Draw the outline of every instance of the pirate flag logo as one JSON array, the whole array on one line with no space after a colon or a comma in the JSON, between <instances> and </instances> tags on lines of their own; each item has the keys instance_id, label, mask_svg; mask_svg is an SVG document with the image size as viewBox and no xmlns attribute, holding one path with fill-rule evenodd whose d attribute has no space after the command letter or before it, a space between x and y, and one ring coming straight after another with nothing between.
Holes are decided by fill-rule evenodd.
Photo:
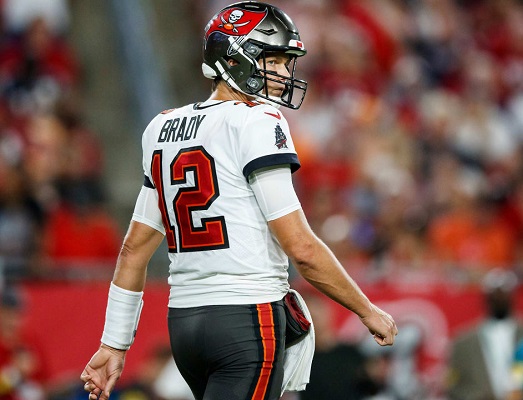
<instances>
[{"instance_id":1,"label":"pirate flag logo","mask_svg":"<svg viewBox=\"0 0 523 400\"><path fill-rule=\"evenodd\" d=\"M275 144L278 149L287 148L288 148L287 143L286 145L287 139L285 133L284 133L279 124L277 124L275 128Z\"/></svg>"},{"instance_id":2,"label":"pirate flag logo","mask_svg":"<svg viewBox=\"0 0 523 400\"><path fill-rule=\"evenodd\" d=\"M260 24L267 14L267 10L261 12L236 9L229 9L217 15L210 23L205 35L206 39L214 32L220 32L230 36L244 36L248 34Z\"/></svg>"}]
</instances>

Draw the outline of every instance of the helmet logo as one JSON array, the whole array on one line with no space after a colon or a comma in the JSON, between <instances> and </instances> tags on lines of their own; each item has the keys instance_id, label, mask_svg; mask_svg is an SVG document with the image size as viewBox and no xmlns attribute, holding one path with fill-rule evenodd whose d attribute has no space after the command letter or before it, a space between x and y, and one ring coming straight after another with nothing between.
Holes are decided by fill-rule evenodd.
<instances>
[{"instance_id":1,"label":"helmet logo","mask_svg":"<svg viewBox=\"0 0 523 400\"><path fill-rule=\"evenodd\" d=\"M267 10L260 12L236 9L227 9L212 20L206 32L205 37L208 38L213 32L220 32L232 36L243 36L249 34L254 28L260 24L267 14Z\"/></svg>"},{"instance_id":2,"label":"helmet logo","mask_svg":"<svg viewBox=\"0 0 523 400\"><path fill-rule=\"evenodd\" d=\"M244 13L240 10L233 10L230 14L227 22L222 14L220 17L223 23L218 27L223 28L226 30L231 30L235 33L238 33L238 27L242 27L250 23L250 21L247 21L242 23L238 23L236 22L240 20Z\"/></svg>"}]
</instances>

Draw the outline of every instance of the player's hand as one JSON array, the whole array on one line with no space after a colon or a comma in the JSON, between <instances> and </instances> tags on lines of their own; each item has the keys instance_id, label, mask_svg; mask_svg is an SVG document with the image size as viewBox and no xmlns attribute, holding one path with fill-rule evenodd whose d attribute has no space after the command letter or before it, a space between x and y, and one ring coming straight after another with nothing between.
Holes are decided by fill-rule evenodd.
<instances>
[{"instance_id":1,"label":"player's hand","mask_svg":"<svg viewBox=\"0 0 523 400\"><path fill-rule=\"evenodd\" d=\"M102 344L97 352L93 356L86 366L80 378L84 383L84 390L89 392L89 400L105 400L109 399L110 395L113 390L116 383L122 373L124 365L126 351L114 349L106 345Z\"/></svg>"},{"instance_id":2,"label":"player's hand","mask_svg":"<svg viewBox=\"0 0 523 400\"><path fill-rule=\"evenodd\" d=\"M394 343L395 337L398 333L398 330L392 316L374 305L372 305L372 311L368 316L360 317L360 319L364 325L368 328L377 343L382 346L393 345Z\"/></svg>"}]
</instances>

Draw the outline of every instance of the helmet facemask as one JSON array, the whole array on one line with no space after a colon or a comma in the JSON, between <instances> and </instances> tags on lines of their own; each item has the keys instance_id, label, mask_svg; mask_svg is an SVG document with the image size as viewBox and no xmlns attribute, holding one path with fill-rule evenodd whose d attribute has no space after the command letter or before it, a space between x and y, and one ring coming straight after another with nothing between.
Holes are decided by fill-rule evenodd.
<instances>
[{"instance_id":1,"label":"helmet facemask","mask_svg":"<svg viewBox=\"0 0 523 400\"><path fill-rule=\"evenodd\" d=\"M286 53L290 58L287 68L289 75L281 75L274 71L267 69L266 59L273 53L285 53L285 50L280 50L273 48L266 50L265 46L261 45L262 49L256 60L256 67L250 78L246 80L246 94L251 94L278 107L282 105L292 109L298 109L301 105L305 96L307 85L306 81L295 78L297 59L296 55ZM281 96L277 97L270 95L268 90L269 82L273 82L285 86Z\"/></svg>"}]
</instances>

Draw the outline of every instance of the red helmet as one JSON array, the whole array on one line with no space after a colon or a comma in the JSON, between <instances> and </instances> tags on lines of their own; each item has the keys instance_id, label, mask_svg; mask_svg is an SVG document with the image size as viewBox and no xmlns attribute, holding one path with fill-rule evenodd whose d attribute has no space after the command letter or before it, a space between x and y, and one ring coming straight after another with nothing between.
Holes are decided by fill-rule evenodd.
<instances>
[{"instance_id":1,"label":"red helmet","mask_svg":"<svg viewBox=\"0 0 523 400\"><path fill-rule=\"evenodd\" d=\"M288 15L278 8L268 4L248 1L233 4L221 10L210 20L205 29L202 70L205 77L213 79L219 76L235 89L245 94L263 99L273 103L295 109L301 107L307 86L307 82L294 77L296 66L296 58L306 54L303 42L301 42L298 30ZM280 75L265 69L265 62L266 54L272 52L284 52L292 58L289 67L290 77ZM283 82L286 87L281 97L277 98L268 95L267 88L267 80ZM238 63L232 66L227 62L232 58Z\"/></svg>"}]
</instances>

